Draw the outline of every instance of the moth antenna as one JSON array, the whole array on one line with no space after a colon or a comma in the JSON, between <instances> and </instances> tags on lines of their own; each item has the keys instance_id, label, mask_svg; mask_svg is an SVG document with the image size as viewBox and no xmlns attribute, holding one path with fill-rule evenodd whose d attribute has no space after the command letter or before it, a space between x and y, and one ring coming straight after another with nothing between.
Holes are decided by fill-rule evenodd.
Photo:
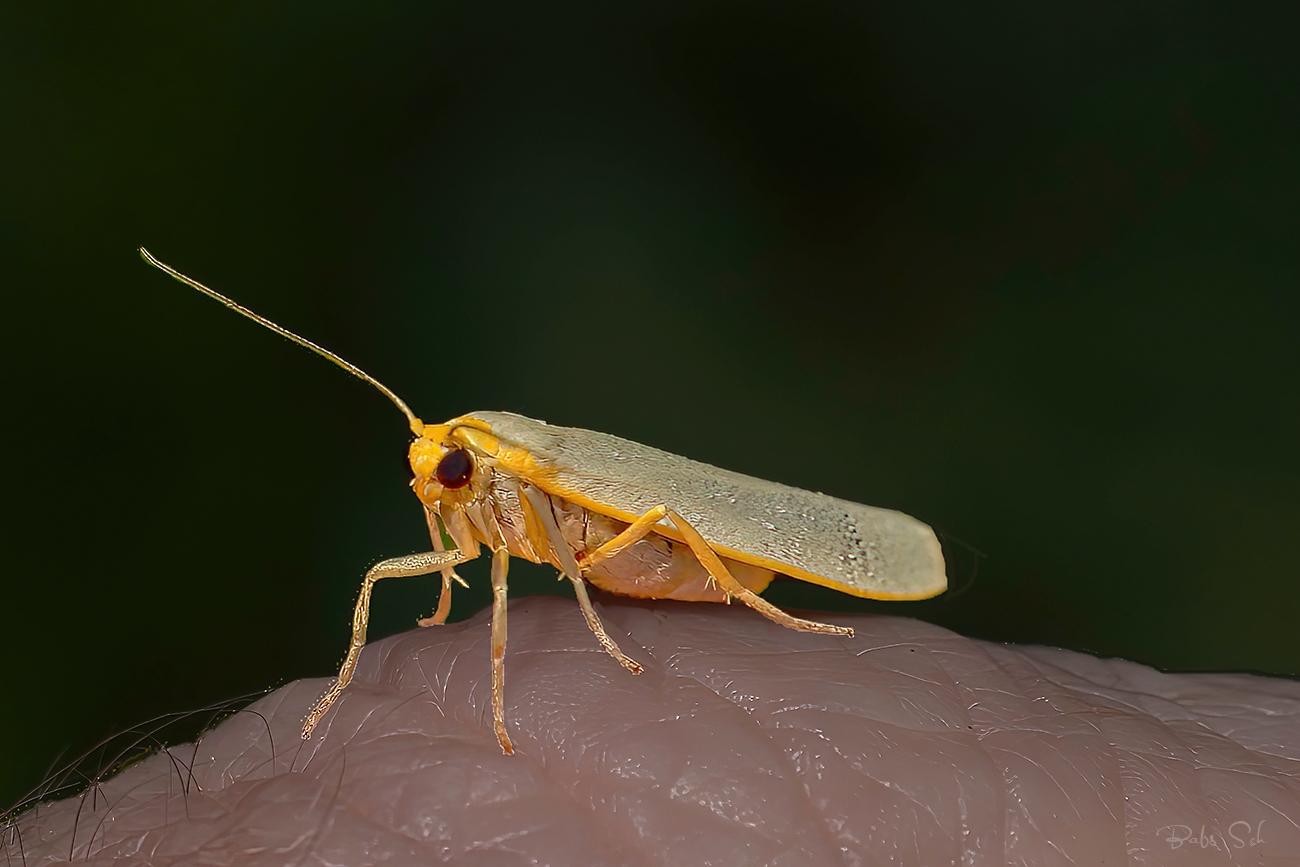
<instances>
[{"instance_id":1,"label":"moth antenna","mask_svg":"<svg viewBox=\"0 0 1300 867\"><path fill-rule=\"evenodd\" d=\"M396 394L376 379L336 354L258 314L220 293L179 272L157 259L141 246L138 251L143 259L156 268L168 274L178 281L214 299L230 309L252 320L297 344L325 358L358 378L370 384L382 393L407 417L411 430L419 437L425 428L422 422Z\"/></svg>"}]
</instances>

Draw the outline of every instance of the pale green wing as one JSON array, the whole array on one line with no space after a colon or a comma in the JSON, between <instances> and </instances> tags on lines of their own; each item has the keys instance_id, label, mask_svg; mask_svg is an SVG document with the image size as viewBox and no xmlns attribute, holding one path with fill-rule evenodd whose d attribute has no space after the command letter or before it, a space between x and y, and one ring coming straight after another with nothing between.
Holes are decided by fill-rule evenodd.
<instances>
[{"instance_id":1,"label":"pale green wing","mask_svg":"<svg viewBox=\"0 0 1300 867\"><path fill-rule=\"evenodd\" d=\"M915 599L932 597L946 590L945 567L939 543L931 527L901 512L867 506L739 474L600 432L555 426L510 413L474 412L469 415L486 422L504 443L526 449L542 472L534 482L552 495L569 498L594 511L628 521L663 503L689 521L720 554L858 596L886 599Z\"/></svg>"}]
</instances>

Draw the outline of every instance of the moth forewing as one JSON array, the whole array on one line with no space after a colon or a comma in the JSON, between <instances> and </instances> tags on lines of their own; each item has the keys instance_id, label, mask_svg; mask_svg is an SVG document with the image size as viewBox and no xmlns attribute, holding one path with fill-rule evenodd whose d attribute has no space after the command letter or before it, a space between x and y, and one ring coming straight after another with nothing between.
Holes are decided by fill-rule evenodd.
<instances>
[{"instance_id":1,"label":"moth forewing","mask_svg":"<svg viewBox=\"0 0 1300 867\"><path fill-rule=\"evenodd\" d=\"M511 413L480 411L461 417L487 425L499 444L496 458L546 491L591 510L629 523L658 505L667 505L691 523L719 555L864 598L900 600L929 598L946 590L945 566L940 543L931 527L901 512L856 503L736 473L604 433L551 425ZM666 519L655 526L655 533L683 541Z\"/></svg>"}]
</instances>

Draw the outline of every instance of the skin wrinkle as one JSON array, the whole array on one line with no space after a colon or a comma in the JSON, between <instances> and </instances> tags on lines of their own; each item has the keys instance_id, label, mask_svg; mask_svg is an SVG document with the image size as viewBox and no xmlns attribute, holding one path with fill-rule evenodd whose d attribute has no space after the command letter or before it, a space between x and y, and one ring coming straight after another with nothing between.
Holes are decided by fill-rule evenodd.
<instances>
[{"instance_id":1,"label":"skin wrinkle","mask_svg":"<svg viewBox=\"0 0 1300 867\"><path fill-rule=\"evenodd\" d=\"M1068 790L1063 787L1058 778L1054 775L1041 763L1031 757L1026 757L1027 760L1042 772L1045 777L1051 781L1062 795L1068 796ZM1079 816L1076 809L1075 816Z\"/></svg>"},{"instance_id":2,"label":"skin wrinkle","mask_svg":"<svg viewBox=\"0 0 1300 867\"><path fill-rule=\"evenodd\" d=\"M1258 797L1253 800L1263 809L1268 809L1272 814L1273 818L1278 819L1286 823L1298 831L1300 831L1300 825L1294 817L1289 817L1279 811L1275 805L1260 801Z\"/></svg>"},{"instance_id":3,"label":"skin wrinkle","mask_svg":"<svg viewBox=\"0 0 1300 867\"><path fill-rule=\"evenodd\" d=\"M831 851L839 851L842 856L840 863L845 864L850 863L847 857L836 844L836 835L833 830L828 816L822 811L818 810L806 785L799 788L803 796L803 803L813 815L818 818L816 831L823 837L826 848ZM799 779L797 756L786 754L784 758L791 771L791 779Z\"/></svg>"},{"instance_id":4,"label":"skin wrinkle","mask_svg":"<svg viewBox=\"0 0 1300 867\"><path fill-rule=\"evenodd\" d=\"M727 697L703 681L686 674L678 674L677 676L685 677L709 691L722 701L728 701ZM792 772L790 779L798 779L797 766L794 756L783 754L778 751L779 756ZM806 787L798 787L798 791L803 795L802 800L815 816L820 814L815 808L811 796ZM827 834L827 847L833 849L834 837L823 815L820 829ZM763 728L761 720L751 718L760 729ZM732 689L732 682L727 682L728 689Z\"/></svg>"},{"instance_id":5,"label":"skin wrinkle","mask_svg":"<svg viewBox=\"0 0 1300 867\"><path fill-rule=\"evenodd\" d=\"M849 618L868 641L895 649L869 665L854 643L789 632L736 607L598 600L603 620L640 644L648 674L634 679L595 648L579 612L562 600L516 600L512 607L512 671L506 711L521 754L503 758L490 729L485 621L424 629L386 639L364 654L357 681L306 744L296 738L296 726L327 680L292 683L257 704L266 719L237 713L200 742L188 796L190 747L144 761L103 784L97 810L87 798L76 848L82 857L92 827L98 864L171 863L190 845L210 864L359 863L396 845L388 864L462 862L476 850L501 863L585 865L731 863L896 863L993 865L1063 860L1089 865L1133 847L1135 863L1199 867L1208 854L1159 842L1159 825L1265 820L1262 838L1274 847L1298 842L1300 736L1278 710L1300 705L1300 687L1285 680L1164 675L1138 666L1053 651L1050 664L1037 653L964 640L925 623L882 617ZM22 820L28 865L49 863L44 854L67 850L72 810L55 802ZM1235 695L1251 696L1272 715L1231 704ZM149 809L159 815L159 830L139 837L129 827L148 828ZM686 787L670 805L666 792L675 785ZM1211 725L1196 717L1212 707ZM365 836L374 853L356 848Z\"/></svg>"},{"instance_id":6,"label":"skin wrinkle","mask_svg":"<svg viewBox=\"0 0 1300 867\"><path fill-rule=\"evenodd\" d=\"M860 776L864 777L881 788L900 794L914 804L930 814L933 818L937 818L928 806L920 803L907 792L899 788L893 783L874 776L864 769L855 767L851 760L837 749L835 749L836 754L846 761ZM917 859L916 863L922 863L920 850L914 850Z\"/></svg>"},{"instance_id":7,"label":"skin wrinkle","mask_svg":"<svg viewBox=\"0 0 1300 867\"><path fill-rule=\"evenodd\" d=\"M327 830L333 828L336 813L332 808L326 811L326 819L318 827L316 832L312 837L310 843L296 863L301 864L312 854ZM339 768L338 781L332 792L330 800L330 808L334 807L342 790L343 782L346 772L346 748L339 751Z\"/></svg>"},{"instance_id":8,"label":"skin wrinkle","mask_svg":"<svg viewBox=\"0 0 1300 867\"><path fill-rule=\"evenodd\" d=\"M745 821L738 818L729 817L719 812L717 801L710 804L696 805L702 807L718 820L731 824L739 822L750 829L763 833L766 829L757 821ZM671 672L672 676L685 679L705 689L721 701L732 703L723 693L709 684L687 673L678 670ZM683 777L684 769L678 772L677 780L669 788L674 795L679 797L689 791L689 784ZM807 806L812 807L807 790L801 787L800 793ZM794 770L790 756L780 755L780 758ZM733 682L729 681L724 685L727 690L733 690ZM647 724L663 725L664 720L656 720ZM774 843L779 843L778 839L769 835L764 835ZM761 727L761 721L751 718L750 722ZM700 712L692 709L691 716L696 717Z\"/></svg>"},{"instance_id":9,"label":"skin wrinkle","mask_svg":"<svg viewBox=\"0 0 1300 867\"><path fill-rule=\"evenodd\" d=\"M1106 794L1098 785L1097 781L1088 778L1084 771L1086 770L1072 760L1067 760L1071 768L1080 771L1080 777L1089 788L1097 797L1098 801L1104 806L1110 816L1117 821L1123 820L1121 816L1117 815L1110 805L1105 795Z\"/></svg>"},{"instance_id":10,"label":"skin wrinkle","mask_svg":"<svg viewBox=\"0 0 1300 867\"><path fill-rule=\"evenodd\" d=\"M1120 708L1134 712L1148 712L1152 702L1145 700L1138 700L1135 694L1135 699L1131 701L1123 701L1119 698L1125 693L1113 694L1108 694L1099 690L1088 690L1088 694L1092 695L1100 701L1110 705L1116 705ZM1170 710L1180 709L1175 702L1164 702L1165 707ZM1066 683L1058 683L1057 685L1073 690L1077 688Z\"/></svg>"},{"instance_id":11,"label":"skin wrinkle","mask_svg":"<svg viewBox=\"0 0 1300 867\"><path fill-rule=\"evenodd\" d=\"M425 656L423 652L416 656L417 667L424 685L429 694L435 697L433 703L439 712L445 715L442 705L445 701L445 690L441 678L436 675L442 668L441 664L432 667L435 676L429 677L430 667L424 664ZM445 660L447 651L445 647L438 648L440 661Z\"/></svg>"}]
</instances>

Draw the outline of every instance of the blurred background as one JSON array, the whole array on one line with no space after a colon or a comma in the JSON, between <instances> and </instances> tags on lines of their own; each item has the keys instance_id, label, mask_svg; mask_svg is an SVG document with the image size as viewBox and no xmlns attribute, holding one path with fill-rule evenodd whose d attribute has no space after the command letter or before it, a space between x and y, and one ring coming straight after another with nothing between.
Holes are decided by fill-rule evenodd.
<instances>
[{"instance_id":1,"label":"blurred background","mask_svg":"<svg viewBox=\"0 0 1300 867\"><path fill-rule=\"evenodd\" d=\"M345 648L354 592L371 563L427 545L420 509L407 487L405 420L374 390L145 266L136 245L345 356L393 387L428 421L494 408L615 434L754 475L912 513L988 556L948 545L953 599L879 605L789 581L768 594L781 605L916 616L983 639L1050 644L1177 669L1300 671L1296 422L1300 170L1296 8L1277 3L549 3L261 2L6 5L0 14L4 170L0 178L6 416L0 806L19 800L58 761L147 718L333 672ZM409 629L435 605L436 579L379 586L371 638ZM457 594L453 620L475 614L488 600L486 561L461 570L476 586ZM551 569L514 567L512 594L561 592Z\"/></svg>"}]
</instances>

